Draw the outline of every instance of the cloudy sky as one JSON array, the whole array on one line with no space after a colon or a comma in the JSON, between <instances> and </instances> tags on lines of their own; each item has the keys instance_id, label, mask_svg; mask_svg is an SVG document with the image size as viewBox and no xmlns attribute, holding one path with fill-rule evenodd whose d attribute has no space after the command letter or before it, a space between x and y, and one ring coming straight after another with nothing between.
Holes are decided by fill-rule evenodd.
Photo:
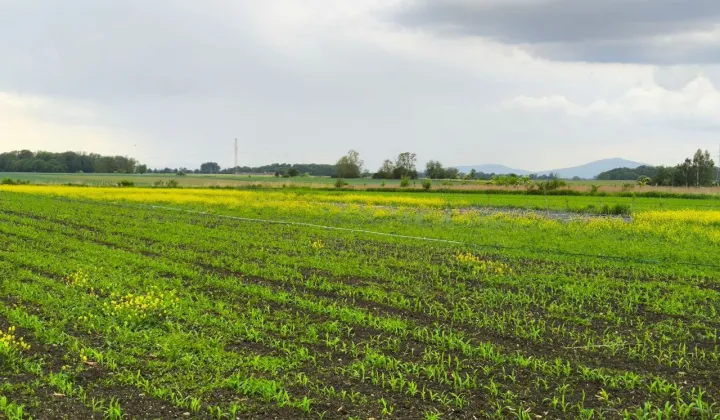
<instances>
[{"instance_id":1,"label":"cloudy sky","mask_svg":"<svg viewBox=\"0 0 720 420\"><path fill-rule=\"evenodd\" d=\"M206 160L232 166L234 137L240 140L240 164L258 165L279 161L332 163L349 149L357 149L372 170L385 158L404 151L416 152L420 163L436 158L448 165L495 163L534 170L574 165L601 158L622 157L655 164L672 164L701 147L716 151L720 138L720 3L716 0L111 0L0 0L0 149L80 150L133 156L153 167L184 166L194 168Z\"/></svg>"}]
</instances>

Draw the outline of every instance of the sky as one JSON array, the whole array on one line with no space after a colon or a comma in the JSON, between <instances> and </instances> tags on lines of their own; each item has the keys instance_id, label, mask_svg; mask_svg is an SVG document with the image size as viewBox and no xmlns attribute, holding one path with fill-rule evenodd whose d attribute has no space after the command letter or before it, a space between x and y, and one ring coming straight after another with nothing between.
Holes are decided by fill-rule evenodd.
<instances>
[{"instance_id":1,"label":"sky","mask_svg":"<svg viewBox=\"0 0 720 420\"><path fill-rule=\"evenodd\" d=\"M24 149L59 151L71 150L132 156L151 167L199 167L201 162L214 161L227 168L234 164L233 141L239 139L238 164L254 166L276 162L333 163L350 149L358 150L370 171L402 151L417 153L419 167L432 158L449 166L495 163L531 170L566 167L604 158L620 157L653 164L675 164L699 148L717 151L720 140L720 1L711 0L107 0L0 0L0 151Z\"/></svg>"}]
</instances>

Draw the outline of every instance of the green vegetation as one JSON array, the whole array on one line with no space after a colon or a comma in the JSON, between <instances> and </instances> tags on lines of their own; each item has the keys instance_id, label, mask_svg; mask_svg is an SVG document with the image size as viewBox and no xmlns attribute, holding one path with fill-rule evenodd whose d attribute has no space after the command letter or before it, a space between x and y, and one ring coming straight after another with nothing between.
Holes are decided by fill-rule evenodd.
<instances>
[{"instance_id":1,"label":"green vegetation","mask_svg":"<svg viewBox=\"0 0 720 420\"><path fill-rule=\"evenodd\" d=\"M13 179L9 177L6 177L1 180L0 181L0 185L25 185L31 183L28 181L26 181L18 179Z\"/></svg>"},{"instance_id":2,"label":"green vegetation","mask_svg":"<svg viewBox=\"0 0 720 420\"><path fill-rule=\"evenodd\" d=\"M702 210L660 211L658 198L635 199L637 213L632 221L603 218L562 221L541 217L477 211L468 208L486 198L508 200L508 195L415 193L409 194L344 191L273 191L5 186L0 191L0 379L0 412L10 418L237 418L633 418L715 419L720 413L718 311L720 307L719 212ZM558 199L579 207L590 197L517 196L521 199ZM713 201L668 199L686 208ZM241 218L282 221L302 225L253 221Z\"/></svg>"},{"instance_id":3,"label":"green vegetation","mask_svg":"<svg viewBox=\"0 0 720 420\"><path fill-rule=\"evenodd\" d=\"M287 174L294 169L297 174L307 174L320 177L330 177L336 175L336 166L329 164L314 164L316 163L306 164L274 163L273 164L255 167L250 167L246 166L234 168L221 169L218 173L223 174L232 174L236 173L247 174L279 174L277 175ZM155 173L164 173L177 171L173 169L167 168L159 171L156 170Z\"/></svg>"},{"instance_id":4,"label":"green vegetation","mask_svg":"<svg viewBox=\"0 0 720 420\"><path fill-rule=\"evenodd\" d=\"M362 176L364 162L361 160L358 151L350 150L347 155L340 158L336 164L336 171L334 175L340 178L346 178L350 179L355 178L361 178Z\"/></svg>"},{"instance_id":5,"label":"green vegetation","mask_svg":"<svg viewBox=\"0 0 720 420\"><path fill-rule=\"evenodd\" d=\"M416 154L408 152L404 152L399 154L394 162L390 160L385 160L377 172L373 174L373 178L378 179L398 179L402 180L404 178L414 179L418 177L418 172L416 168L417 158Z\"/></svg>"},{"instance_id":6,"label":"green vegetation","mask_svg":"<svg viewBox=\"0 0 720 420\"><path fill-rule=\"evenodd\" d=\"M430 179L455 179L459 177L459 173L458 169L454 168L446 168L438 161L431 160L427 162L425 172L425 176Z\"/></svg>"},{"instance_id":7,"label":"green vegetation","mask_svg":"<svg viewBox=\"0 0 720 420\"><path fill-rule=\"evenodd\" d=\"M138 164L134 159L122 156L102 156L98 154L91 154L71 152L55 153L42 151L34 152L27 150L0 153L0 172L24 172L57 173L141 173L147 172L147 166Z\"/></svg>"},{"instance_id":8,"label":"green vegetation","mask_svg":"<svg viewBox=\"0 0 720 420\"><path fill-rule=\"evenodd\" d=\"M597 180L638 180L641 185L645 185L650 184L658 186L682 186L691 187L710 186L717 182L717 168L708 151L703 151L698 149L692 159L686 158L682 163L673 167L657 166L659 167L645 166L641 166L635 169L625 168L618 168L608 171L602 173L597 176Z\"/></svg>"},{"instance_id":9,"label":"green vegetation","mask_svg":"<svg viewBox=\"0 0 720 420\"><path fill-rule=\"evenodd\" d=\"M636 168L616 168L609 171L603 172L596 176L598 180L636 180L643 176L646 176L652 179L656 177L659 169L657 167L644 165Z\"/></svg>"}]
</instances>

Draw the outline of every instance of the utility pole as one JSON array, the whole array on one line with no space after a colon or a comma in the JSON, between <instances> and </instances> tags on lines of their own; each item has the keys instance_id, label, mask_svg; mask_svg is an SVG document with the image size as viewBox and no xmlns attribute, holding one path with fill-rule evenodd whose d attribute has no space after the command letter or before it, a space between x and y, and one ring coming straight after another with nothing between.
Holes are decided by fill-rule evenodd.
<instances>
[{"instance_id":1,"label":"utility pole","mask_svg":"<svg viewBox=\"0 0 720 420\"><path fill-rule=\"evenodd\" d=\"M234 147L234 153L235 151L234 158L234 174L236 174L236 176L239 172L238 165L238 143L237 138L235 138Z\"/></svg>"}]
</instances>

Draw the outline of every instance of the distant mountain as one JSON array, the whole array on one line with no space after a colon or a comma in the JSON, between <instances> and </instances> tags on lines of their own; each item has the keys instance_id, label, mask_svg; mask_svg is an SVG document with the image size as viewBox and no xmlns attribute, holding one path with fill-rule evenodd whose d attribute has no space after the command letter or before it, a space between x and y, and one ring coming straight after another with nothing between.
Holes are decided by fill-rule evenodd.
<instances>
[{"instance_id":1,"label":"distant mountain","mask_svg":"<svg viewBox=\"0 0 720 420\"><path fill-rule=\"evenodd\" d=\"M481 164L483 165L461 166L456 167L460 172L465 173L469 173L473 168L479 173L484 173L489 174L493 173L498 174L508 174L513 173L519 175L528 175L533 172L521 169L516 169L508 167L504 165L496 164Z\"/></svg>"},{"instance_id":2,"label":"distant mountain","mask_svg":"<svg viewBox=\"0 0 720 420\"><path fill-rule=\"evenodd\" d=\"M499 164L490 164L463 166L456 167L460 172L467 173L474 169L478 172L487 173L504 174L531 175L529 174L546 175L551 172L558 174L560 178L568 178L578 177L587 179L591 179L601 173L612 169L624 167L633 169L647 164L619 158L612 158L610 159L604 159L573 167L540 171L532 171L512 168Z\"/></svg>"},{"instance_id":3,"label":"distant mountain","mask_svg":"<svg viewBox=\"0 0 720 420\"><path fill-rule=\"evenodd\" d=\"M574 167L557 169L539 172L536 174L541 175L549 174L551 172L558 174L560 178L569 178L578 177L587 179L591 179L601 173L612 169L625 167L628 168L633 169L646 164L619 158L613 158L609 159L605 159L592 162L582 165Z\"/></svg>"}]
</instances>

